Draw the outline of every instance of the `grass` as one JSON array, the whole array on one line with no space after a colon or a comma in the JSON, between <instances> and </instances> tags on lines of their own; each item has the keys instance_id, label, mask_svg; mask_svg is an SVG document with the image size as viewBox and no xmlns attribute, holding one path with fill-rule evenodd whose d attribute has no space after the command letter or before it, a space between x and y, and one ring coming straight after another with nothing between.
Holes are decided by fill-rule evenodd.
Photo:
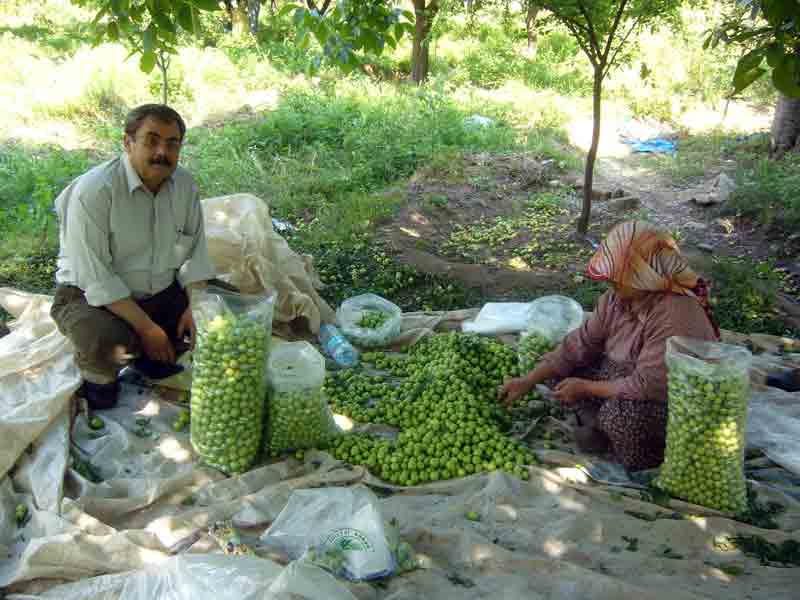
<instances>
[{"instance_id":1,"label":"grass","mask_svg":"<svg viewBox=\"0 0 800 600\"><path fill-rule=\"evenodd\" d=\"M759 159L749 169L745 164L738 174L738 186L731 199L730 209L746 217L754 218L778 232L790 234L795 234L800 226L800 155L789 154L779 160Z\"/></svg>"},{"instance_id":2,"label":"grass","mask_svg":"<svg viewBox=\"0 0 800 600\"><path fill-rule=\"evenodd\" d=\"M581 158L570 146L563 126L577 113L586 113L590 89L587 65L570 37L557 28L541 34L537 56L526 55L522 24L491 19L469 24L454 18L438 30L432 46L432 83L422 90L397 82L409 72L410 40L373 62L373 79L360 74L345 77L330 67L307 76L312 54L295 47L291 21L269 20L267 11L256 39L238 40L223 32L220 13L204 16L204 32L198 44L184 40L171 69L171 101L191 125L182 161L195 175L204 197L247 191L266 199L275 215L296 225L289 239L294 248L314 255L319 271L330 284L324 294L335 304L347 296L369 290L389 296L406 309L456 308L480 303L475 293L443 278L424 275L396 262L389 251L376 242L376 229L389 220L403 200L399 188L415 173L435 174L454 184L464 183L459 167L463 153L526 151L571 171L580 168ZM85 32L86 12L60 0L31 5L17 1L0 9L0 45L7 67L0 76L0 102L11 109L0 123L0 283L40 291L51 290L56 244L51 202L71 178L120 150L121 121L128 108L153 99L160 90L159 74L143 75L121 46L88 47ZM724 96L730 59L709 61L694 37L680 45L673 33L656 33L644 40L628 66L613 74L608 84L609 98L622 99L635 115L672 119L699 97L712 103ZM768 207L776 224L781 218L796 219L794 163L768 164L755 158L763 148L753 148L742 163L747 181L731 204L746 215L751 206ZM770 279L750 279L722 270L732 280L720 309L731 326L774 330ZM653 165L678 181L690 181L716 166L729 152L745 155L724 131L682 140L679 156ZM576 276L565 290L588 307L605 288ZM254 115L250 94L267 92L272 99ZM467 126L465 118L476 113L493 120L489 127ZM552 247L558 264L572 258L573 249ZM760 304L752 288L767 285L767 301ZM638 75L644 62L655 75L643 84ZM486 234L502 234L502 223L485 223ZM524 258L541 260L541 253L533 247ZM470 183L491 189L491 173L487 181ZM442 198L427 200L434 209Z\"/></svg>"}]
</instances>

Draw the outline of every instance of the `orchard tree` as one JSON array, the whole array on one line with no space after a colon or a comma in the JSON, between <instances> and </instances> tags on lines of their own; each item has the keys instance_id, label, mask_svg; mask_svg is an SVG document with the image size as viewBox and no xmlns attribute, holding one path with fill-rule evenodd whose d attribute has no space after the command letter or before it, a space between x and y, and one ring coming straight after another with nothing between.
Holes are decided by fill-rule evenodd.
<instances>
[{"instance_id":1,"label":"orchard tree","mask_svg":"<svg viewBox=\"0 0 800 600\"><path fill-rule=\"evenodd\" d=\"M592 189L594 169L600 136L603 83L612 70L629 59L638 34L646 28L653 28L665 21L679 19L680 2L673 0L541 0L541 7L550 12L555 19L566 27L590 62L593 69L593 129L591 145L586 159L582 209L578 224L578 231L582 236L587 233L591 215Z\"/></svg>"},{"instance_id":2,"label":"orchard tree","mask_svg":"<svg viewBox=\"0 0 800 600\"><path fill-rule=\"evenodd\" d=\"M413 32L413 14L394 7L386 0L308 0L303 4L290 3L284 6L278 14L292 14L294 23L298 31L298 42L307 48L313 35L323 48L323 56L348 69L361 65L365 54L380 54L386 45L394 47L404 34ZM138 55L141 70L149 74L157 65L161 71L163 80L162 101L168 103L168 71L170 59L177 51L179 29L195 36L200 32L199 15L204 11L220 11L222 4L216 0L71 0L77 5L96 8L97 12L92 22L96 44L107 41L124 43L130 50L130 56ZM235 0L238 6L247 6L248 0Z\"/></svg>"},{"instance_id":3,"label":"orchard tree","mask_svg":"<svg viewBox=\"0 0 800 600\"><path fill-rule=\"evenodd\" d=\"M230 22L233 34L239 36L243 37L249 34L255 35L258 31L261 6L263 0L223 0L223 4Z\"/></svg>"},{"instance_id":4,"label":"orchard tree","mask_svg":"<svg viewBox=\"0 0 800 600\"><path fill-rule=\"evenodd\" d=\"M738 94L768 73L779 95L773 119L771 141L771 155L778 158L791 151L800 151L800 3L795 0L763 0L759 1L738 2L724 21L706 40L706 47L715 47L721 42L742 46L747 51L740 59L733 77L733 95Z\"/></svg>"},{"instance_id":5,"label":"orchard tree","mask_svg":"<svg viewBox=\"0 0 800 600\"><path fill-rule=\"evenodd\" d=\"M139 55L140 70L149 74L157 65L162 75L162 100L165 105L168 101L168 73L171 57L177 53L178 36L179 28L195 36L200 31L199 18L200 11L216 11L221 7L216 0L72 0L75 5L96 7L98 11L92 22L95 35L94 43L98 44L106 40L113 42L120 42L130 49L130 56Z\"/></svg>"},{"instance_id":6,"label":"orchard tree","mask_svg":"<svg viewBox=\"0 0 800 600\"><path fill-rule=\"evenodd\" d=\"M308 49L313 36L322 48L322 53L315 62L319 65L324 59L337 64L347 70L351 70L362 65L366 55L380 55L387 46L395 48L403 36L414 32L413 13L394 6L394 2L387 0L338 0L334 2L316 2L308 1L304 4L289 3L278 12L282 16L291 15L297 30L297 43Z\"/></svg>"}]
</instances>

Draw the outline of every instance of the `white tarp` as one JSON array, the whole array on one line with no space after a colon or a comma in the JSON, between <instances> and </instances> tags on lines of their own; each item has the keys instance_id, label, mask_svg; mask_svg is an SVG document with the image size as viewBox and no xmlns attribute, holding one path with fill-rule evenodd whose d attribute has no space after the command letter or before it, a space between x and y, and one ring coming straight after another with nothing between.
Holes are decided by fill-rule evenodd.
<instances>
[{"instance_id":1,"label":"white tarp","mask_svg":"<svg viewBox=\"0 0 800 600\"><path fill-rule=\"evenodd\" d=\"M196 463L187 432L175 432L171 426L180 409L150 390L125 383L120 407L102 414L107 427L96 438L79 415L74 430L74 443L105 479L94 484L69 467L61 493L60 473L67 461L65 404L79 381L69 349L41 309L33 320L21 319L2 343L5 372L0 380L0 423L5 476L0 479L0 552L9 557L0 563L0 585L13 599L164 600L223 600L227 593L254 585L250 598L369 599L529 598L670 599L763 597L777 600L797 597L798 570L769 567L714 543L724 536L756 533L775 543L799 535L800 503L768 484L756 484L762 501L773 500L787 508L778 518L781 530L761 530L674 500L668 509L642 500L639 490L598 485L573 466L585 457L562 453L562 469L531 467L528 482L497 472L406 489L388 487L361 468L340 463L324 453L308 453L303 462L292 459L265 465L230 480ZM364 483L379 493L382 514L399 520L401 534L421 557L421 568L378 585L346 583L308 565L219 556L215 543L204 533L211 523L228 518L257 540L286 505L293 490ZM14 509L20 502L28 505L32 517L22 528L14 525ZM185 555L172 556L184 539L199 537ZM721 567L740 564L742 575L728 575ZM478 522L464 518L469 510L482 516ZM677 521L674 511L693 516ZM21 296L4 293L1 300Z\"/></svg>"}]
</instances>

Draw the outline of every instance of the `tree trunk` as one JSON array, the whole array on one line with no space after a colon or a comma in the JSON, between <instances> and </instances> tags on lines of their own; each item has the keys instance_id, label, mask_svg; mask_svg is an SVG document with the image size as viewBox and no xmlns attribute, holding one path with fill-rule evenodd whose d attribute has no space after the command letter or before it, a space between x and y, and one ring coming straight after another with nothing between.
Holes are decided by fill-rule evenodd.
<instances>
[{"instance_id":1,"label":"tree trunk","mask_svg":"<svg viewBox=\"0 0 800 600\"><path fill-rule=\"evenodd\" d=\"M168 105L168 76L169 60L162 54L157 56L156 63L162 74L162 104Z\"/></svg>"},{"instance_id":2,"label":"tree trunk","mask_svg":"<svg viewBox=\"0 0 800 600\"><path fill-rule=\"evenodd\" d=\"M425 82L428 76L429 68L429 36L433 22L438 9L438 1L434 0L429 3L425 0L414 0L415 22L415 29L412 52L412 79L418 86Z\"/></svg>"},{"instance_id":3,"label":"tree trunk","mask_svg":"<svg viewBox=\"0 0 800 600\"><path fill-rule=\"evenodd\" d=\"M601 110L603 77L602 68L596 67L594 75L593 98L593 129L591 145L586 160L584 182L584 190L582 211L578 224L578 233L581 235L587 235L591 215L592 197L592 191L594 168L598 150L601 126Z\"/></svg>"},{"instance_id":4,"label":"tree trunk","mask_svg":"<svg viewBox=\"0 0 800 600\"><path fill-rule=\"evenodd\" d=\"M525 20L527 36L527 48L528 54L532 57L536 56L538 45L538 33L536 29L535 24L540 8L538 4L532 0L528 0Z\"/></svg>"},{"instance_id":5,"label":"tree trunk","mask_svg":"<svg viewBox=\"0 0 800 600\"><path fill-rule=\"evenodd\" d=\"M259 25L259 20L261 5L261 0L247 0L248 17L249 25L249 30L251 34L255 35L258 33Z\"/></svg>"},{"instance_id":6,"label":"tree trunk","mask_svg":"<svg viewBox=\"0 0 800 600\"><path fill-rule=\"evenodd\" d=\"M800 150L800 98L790 98L780 93L777 103L773 120L771 138L771 156L778 159L788 152Z\"/></svg>"},{"instance_id":7,"label":"tree trunk","mask_svg":"<svg viewBox=\"0 0 800 600\"><path fill-rule=\"evenodd\" d=\"M232 11L232 32L234 36L242 37L246 36L249 32L248 0L236 0L235 4Z\"/></svg>"}]
</instances>

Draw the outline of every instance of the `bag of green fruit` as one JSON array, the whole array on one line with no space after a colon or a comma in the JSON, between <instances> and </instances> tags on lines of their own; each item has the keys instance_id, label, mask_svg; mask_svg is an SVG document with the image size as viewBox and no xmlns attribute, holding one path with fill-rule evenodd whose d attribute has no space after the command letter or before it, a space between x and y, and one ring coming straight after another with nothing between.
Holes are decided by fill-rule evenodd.
<instances>
[{"instance_id":1,"label":"bag of green fruit","mask_svg":"<svg viewBox=\"0 0 800 600\"><path fill-rule=\"evenodd\" d=\"M744 456L747 409L750 392L749 370L752 359L751 353L742 347L672 336L667 342L666 359L668 370L668 421L665 459L655 484L671 494L690 502L725 512L739 514L747 511L747 493L744 472Z\"/></svg>"},{"instance_id":2,"label":"bag of green fruit","mask_svg":"<svg viewBox=\"0 0 800 600\"><path fill-rule=\"evenodd\" d=\"M387 536L386 525L380 510L380 502L373 491L361 484L351 487L294 490L284 508L261 538L264 547L286 553L292 559L302 558L341 577L354 581L364 581L396 575L398 568L396 558L400 551L393 553ZM411 547L405 544L402 551L405 561L403 568L408 571L416 566L416 558Z\"/></svg>"},{"instance_id":3,"label":"bag of green fruit","mask_svg":"<svg viewBox=\"0 0 800 600\"><path fill-rule=\"evenodd\" d=\"M323 390L325 375L325 359L311 344L302 341L279 343L271 352L267 373L269 388L266 448L270 454L277 455L286 451L311 448L324 449L340 431L334 421Z\"/></svg>"},{"instance_id":4,"label":"bag of green fruit","mask_svg":"<svg viewBox=\"0 0 800 600\"><path fill-rule=\"evenodd\" d=\"M194 448L204 462L229 474L238 474L247 470L253 463L260 450L264 418L264 398L266 390L266 370L271 338L274 297L244 295L211 287L203 290L193 290L191 298L192 311L197 329L196 347L193 356L193 373L191 391L191 440Z\"/></svg>"},{"instance_id":5,"label":"bag of green fruit","mask_svg":"<svg viewBox=\"0 0 800 600\"><path fill-rule=\"evenodd\" d=\"M345 300L337 311L337 321L342 332L352 343L362 347L384 347L390 345L400 334L402 315L402 310L395 304L375 294L368 293Z\"/></svg>"},{"instance_id":6,"label":"bag of green fruit","mask_svg":"<svg viewBox=\"0 0 800 600\"><path fill-rule=\"evenodd\" d=\"M539 297L531 303L530 315L527 328L521 335L518 350L521 372L526 373L533 370L543 355L553 351L567 334L582 325L584 318L584 311L580 304L568 297L557 295Z\"/></svg>"}]
</instances>

